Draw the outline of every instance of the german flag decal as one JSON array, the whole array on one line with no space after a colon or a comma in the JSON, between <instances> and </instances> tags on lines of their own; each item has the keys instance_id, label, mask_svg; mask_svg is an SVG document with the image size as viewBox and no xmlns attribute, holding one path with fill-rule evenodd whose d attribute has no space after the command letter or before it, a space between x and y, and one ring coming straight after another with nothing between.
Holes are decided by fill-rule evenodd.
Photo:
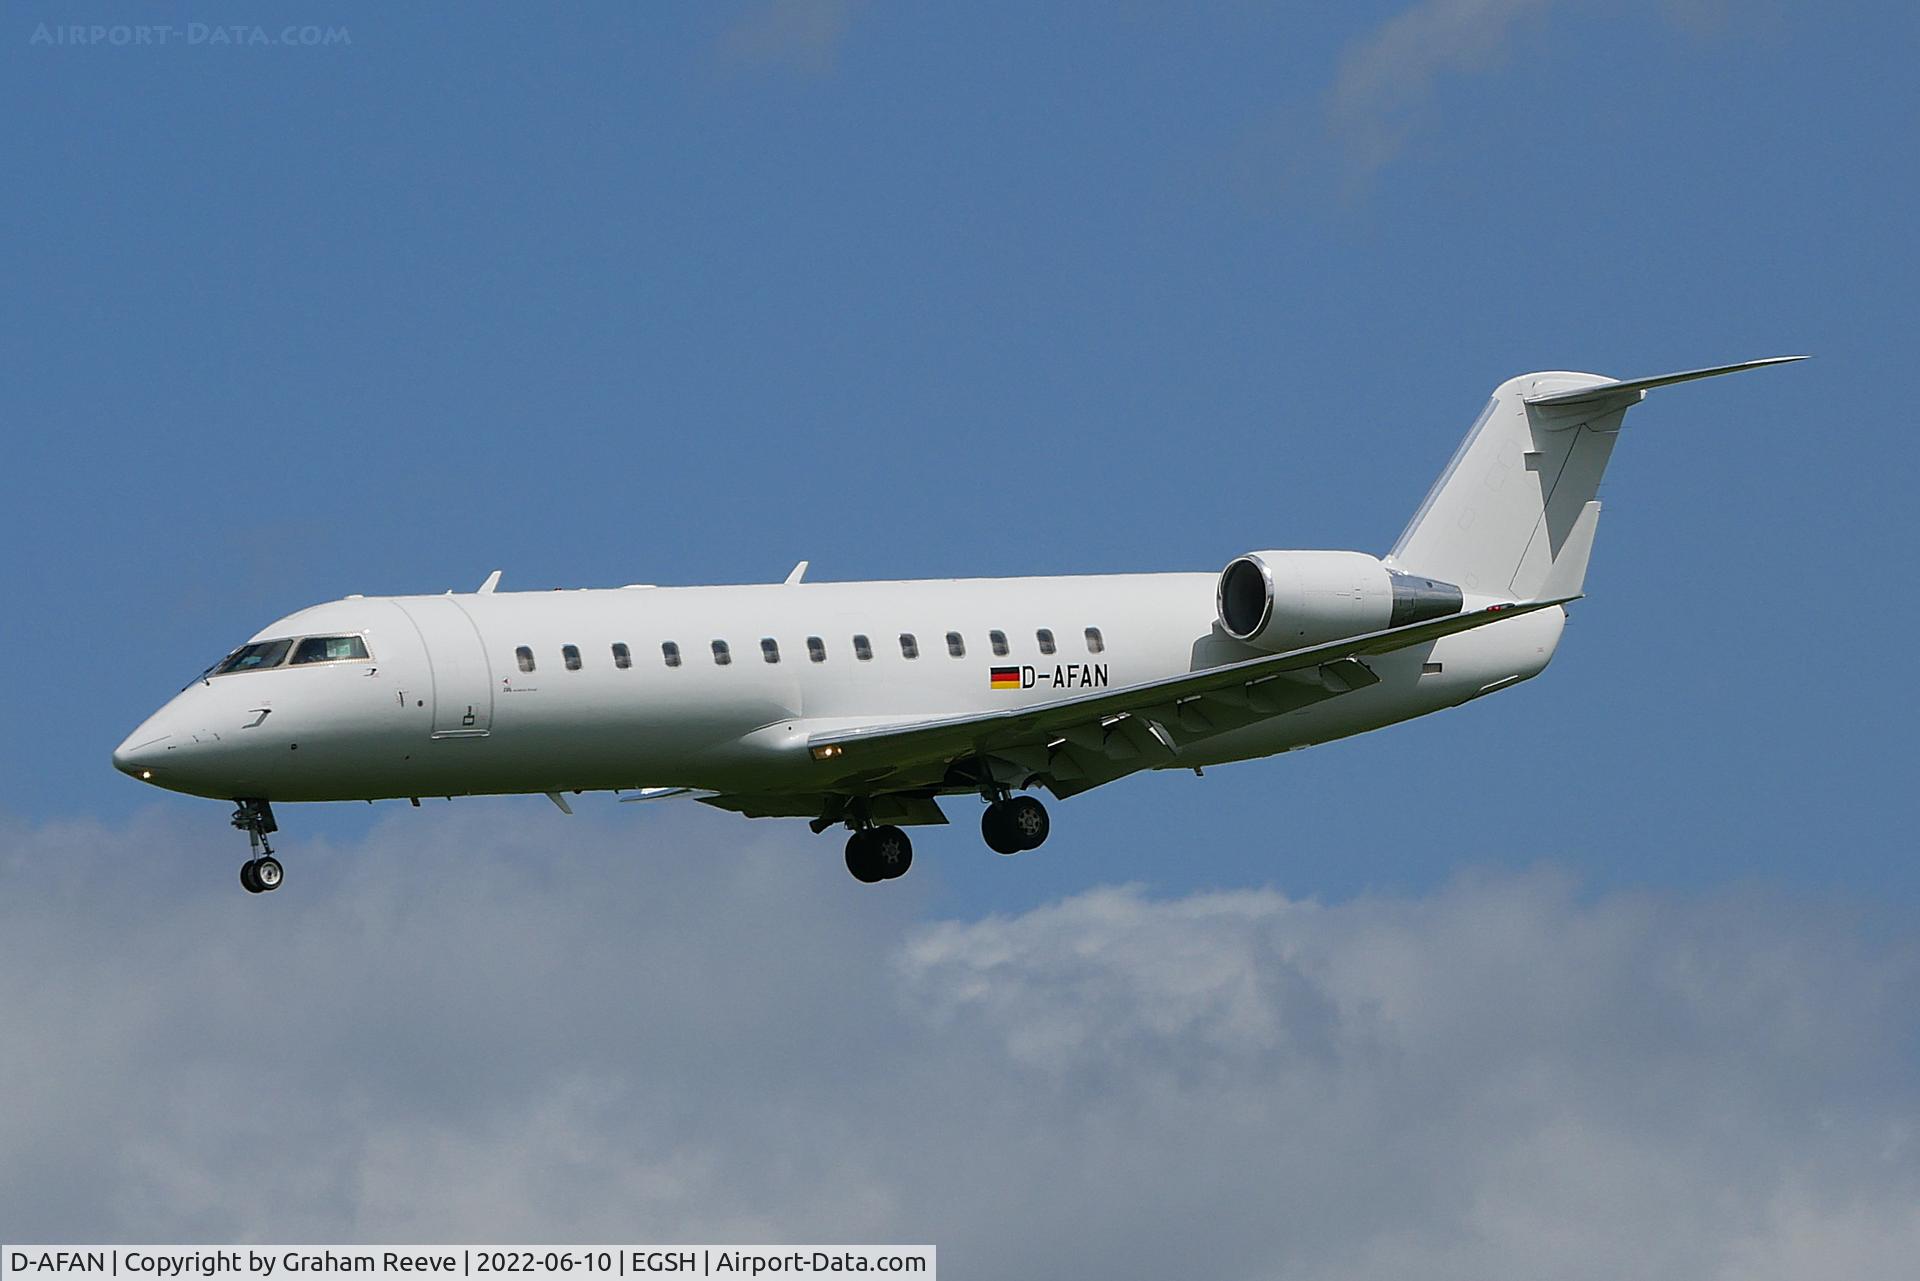
<instances>
[{"instance_id":1,"label":"german flag decal","mask_svg":"<svg viewBox=\"0 0 1920 1281\"><path fill-rule=\"evenodd\" d=\"M1065 663L1049 668L1030 666L995 666L990 668L990 688L997 690L1028 690L1037 688L1056 690L1106 688L1109 683L1107 665Z\"/></svg>"}]
</instances>

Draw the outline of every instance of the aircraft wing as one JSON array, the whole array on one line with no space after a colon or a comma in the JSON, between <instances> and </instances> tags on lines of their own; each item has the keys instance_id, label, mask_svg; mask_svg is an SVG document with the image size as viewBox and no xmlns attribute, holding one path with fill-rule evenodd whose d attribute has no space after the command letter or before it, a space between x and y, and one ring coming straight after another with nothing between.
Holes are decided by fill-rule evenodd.
<instances>
[{"instance_id":1,"label":"aircraft wing","mask_svg":"<svg viewBox=\"0 0 1920 1281\"><path fill-rule=\"evenodd\" d=\"M1018 708L915 722L821 730L808 736L813 758L843 766L835 786L884 792L887 776L921 766L972 757L1006 762L1014 770L1052 778L1057 793L1070 794L1173 755L1177 745L1379 682L1360 658L1414 646L1578 599L1570 597L1505 604L1110 690L1100 690Z\"/></svg>"}]
</instances>

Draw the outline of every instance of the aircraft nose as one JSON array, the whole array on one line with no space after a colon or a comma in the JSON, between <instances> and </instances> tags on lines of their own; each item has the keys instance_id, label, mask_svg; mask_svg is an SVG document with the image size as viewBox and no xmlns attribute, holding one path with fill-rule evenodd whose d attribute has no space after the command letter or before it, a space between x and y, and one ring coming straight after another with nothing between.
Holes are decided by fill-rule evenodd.
<instances>
[{"instance_id":1,"label":"aircraft nose","mask_svg":"<svg viewBox=\"0 0 1920 1281\"><path fill-rule=\"evenodd\" d=\"M127 737L111 754L115 768L141 781L153 781L158 758L166 749L173 736L156 726L150 719Z\"/></svg>"}]
</instances>

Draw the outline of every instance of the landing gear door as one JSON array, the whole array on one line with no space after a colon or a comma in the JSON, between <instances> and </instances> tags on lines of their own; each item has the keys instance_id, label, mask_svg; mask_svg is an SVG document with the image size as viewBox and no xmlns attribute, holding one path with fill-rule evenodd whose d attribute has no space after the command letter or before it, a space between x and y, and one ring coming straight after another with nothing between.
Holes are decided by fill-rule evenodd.
<instances>
[{"instance_id":1,"label":"landing gear door","mask_svg":"<svg viewBox=\"0 0 1920 1281\"><path fill-rule=\"evenodd\" d=\"M395 602L408 615L420 633L428 654L433 686L433 738L481 737L490 732L493 703L493 687L490 669L478 629L464 608L452 596L411 598Z\"/></svg>"}]
</instances>

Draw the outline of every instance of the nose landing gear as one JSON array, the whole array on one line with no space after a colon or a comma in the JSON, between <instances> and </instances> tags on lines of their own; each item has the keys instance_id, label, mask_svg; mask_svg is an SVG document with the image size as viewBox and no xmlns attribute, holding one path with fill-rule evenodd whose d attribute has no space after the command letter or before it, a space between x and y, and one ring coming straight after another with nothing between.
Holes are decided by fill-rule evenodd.
<instances>
[{"instance_id":1,"label":"nose landing gear","mask_svg":"<svg viewBox=\"0 0 1920 1281\"><path fill-rule=\"evenodd\" d=\"M250 893L269 892L279 887L283 880L284 872L282 865L274 856L268 838L278 828L269 803L263 800L239 800L231 819L232 826L247 832L252 856L240 869L240 883Z\"/></svg>"},{"instance_id":2,"label":"nose landing gear","mask_svg":"<svg viewBox=\"0 0 1920 1281\"><path fill-rule=\"evenodd\" d=\"M268 892L278 888L283 878L283 867L272 854L243 863L240 872L241 885L250 893Z\"/></svg>"}]
</instances>

